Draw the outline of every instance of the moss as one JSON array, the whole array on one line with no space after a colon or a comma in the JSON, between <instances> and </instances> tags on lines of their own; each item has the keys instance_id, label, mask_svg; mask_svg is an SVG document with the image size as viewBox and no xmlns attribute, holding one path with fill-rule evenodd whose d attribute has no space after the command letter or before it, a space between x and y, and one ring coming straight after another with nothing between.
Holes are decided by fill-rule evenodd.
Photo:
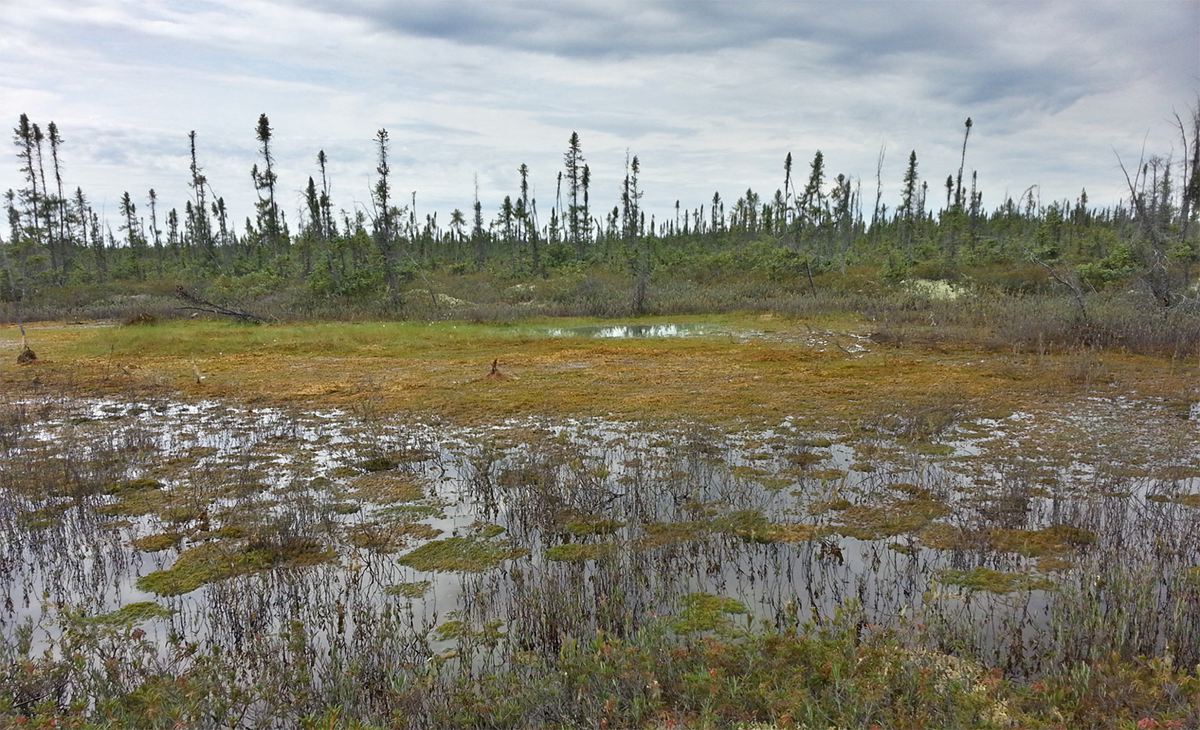
<instances>
[{"instance_id":1,"label":"moss","mask_svg":"<svg viewBox=\"0 0 1200 730\"><path fill-rule=\"evenodd\" d=\"M384 507L375 512L378 517L405 523L409 523L424 519L445 519L444 504L426 502L418 504L395 504Z\"/></svg>"},{"instance_id":2,"label":"moss","mask_svg":"<svg viewBox=\"0 0 1200 730\"><path fill-rule=\"evenodd\" d=\"M970 549L978 545L978 540L973 538L972 534L962 528L939 522L935 522L926 526L919 534L919 538L924 545L932 548L944 550L959 550Z\"/></svg>"},{"instance_id":3,"label":"moss","mask_svg":"<svg viewBox=\"0 0 1200 730\"><path fill-rule=\"evenodd\" d=\"M180 533L174 532L164 532L145 536L131 540L131 545L138 550L145 552L158 552L178 545L182 537Z\"/></svg>"},{"instance_id":4,"label":"moss","mask_svg":"<svg viewBox=\"0 0 1200 730\"><path fill-rule=\"evenodd\" d=\"M1055 556L1047 556L1039 559L1037 563L1038 570L1043 573L1062 572L1070 570L1075 567L1075 563L1069 560Z\"/></svg>"},{"instance_id":5,"label":"moss","mask_svg":"<svg viewBox=\"0 0 1200 730\"><path fill-rule=\"evenodd\" d=\"M399 460L385 457L375 457L358 462L353 466L360 470L373 473L393 470L400 464Z\"/></svg>"},{"instance_id":6,"label":"moss","mask_svg":"<svg viewBox=\"0 0 1200 730\"><path fill-rule=\"evenodd\" d=\"M772 541L790 543L805 542L820 539L828 534L829 529L809 524L798 523L794 524L774 524L771 536Z\"/></svg>"},{"instance_id":7,"label":"moss","mask_svg":"<svg viewBox=\"0 0 1200 730\"><path fill-rule=\"evenodd\" d=\"M672 523L649 523L644 526L645 533L635 541L634 546L636 550L646 550L679 543L704 539L708 534L712 524L707 521L687 521Z\"/></svg>"},{"instance_id":8,"label":"moss","mask_svg":"<svg viewBox=\"0 0 1200 730\"><path fill-rule=\"evenodd\" d=\"M59 523L63 514L73 505L69 500L45 505L37 509L22 513L19 519L24 528L31 531L47 529Z\"/></svg>"},{"instance_id":9,"label":"moss","mask_svg":"<svg viewBox=\"0 0 1200 730\"><path fill-rule=\"evenodd\" d=\"M944 585L955 585L971 591L984 591L999 594L1028 590L1051 590L1054 586L1051 581L1023 573L1005 572L982 567L978 567L970 570L958 570L946 569L937 571L936 579Z\"/></svg>"},{"instance_id":10,"label":"moss","mask_svg":"<svg viewBox=\"0 0 1200 730\"><path fill-rule=\"evenodd\" d=\"M809 504L806 510L808 514L815 516L824 514L833 511L843 511L852 507L853 505L850 501L840 497L836 497L825 500L817 500Z\"/></svg>"},{"instance_id":11,"label":"moss","mask_svg":"<svg viewBox=\"0 0 1200 730\"><path fill-rule=\"evenodd\" d=\"M843 480L847 474L846 470L834 468L827 468L823 469L808 470L806 476L813 479L818 479L824 482Z\"/></svg>"},{"instance_id":12,"label":"moss","mask_svg":"<svg viewBox=\"0 0 1200 730\"><path fill-rule=\"evenodd\" d=\"M157 480L149 478L139 478L107 485L104 489L105 494L117 494L142 491L143 490L159 490L163 488L164 484Z\"/></svg>"},{"instance_id":13,"label":"moss","mask_svg":"<svg viewBox=\"0 0 1200 730\"><path fill-rule=\"evenodd\" d=\"M254 481L241 482L231 483L223 486L220 491L223 496L234 498L245 498L254 495L264 494L269 491L269 487L265 483Z\"/></svg>"},{"instance_id":14,"label":"moss","mask_svg":"<svg viewBox=\"0 0 1200 730\"><path fill-rule=\"evenodd\" d=\"M1157 478L1166 481L1180 481L1190 479L1200 478L1200 467L1189 465L1172 465L1160 469L1156 475Z\"/></svg>"},{"instance_id":15,"label":"moss","mask_svg":"<svg viewBox=\"0 0 1200 730\"><path fill-rule=\"evenodd\" d=\"M1188 494L1175 497L1170 501L1186 506L1200 509L1200 494Z\"/></svg>"},{"instance_id":16,"label":"moss","mask_svg":"<svg viewBox=\"0 0 1200 730\"><path fill-rule=\"evenodd\" d=\"M434 631L438 638L444 640L453 640L472 639L480 641L485 644L494 644L504 637L504 633L500 630L504 623L497 619L486 621L481 629L474 629L469 622L458 618L459 612L452 612L448 615L454 617L439 625Z\"/></svg>"},{"instance_id":17,"label":"moss","mask_svg":"<svg viewBox=\"0 0 1200 730\"><path fill-rule=\"evenodd\" d=\"M358 477L350 485L349 497L363 501L385 504L417 501L425 496L422 485L412 475L398 474L369 474Z\"/></svg>"},{"instance_id":18,"label":"moss","mask_svg":"<svg viewBox=\"0 0 1200 730\"><path fill-rule=\"evenodd\" d=\"M164 608L152 601L145 601L127 604L116 611L89 618L88 622L109 625L130 625L143 622L170 617L174 612L169 609Z\"/></svg>"},{"instance_id":19,"label":"moss","mask_svg":"<svg viewBox=\"0 0 1200 730\"><path fill-rule=\"evenodd\" d=\"M388 553L405 546L412 540L431 540L441 534L441 530L423 523L399 523L383 521L356 525L346 530L346 541L355 547L383 553Z\"/></svg>"},{"instance_id":20,"label":"moss","mask_svg":"<svg viewBox=\"0 0 1200 730\"><path fill-rule=\"evenodd\" d=\"M789 463L795 467L805 469L829 458L828 454L820 454L806 451L787 455L786 458Z\"/></svg>"},{"instance_id":21,"label":"moss","mask_svg":"<svg viewBox=\"0 0 1200 730\"><path fill-rule=\"evenodd\" d=\"M1057 524L1041 530L995 530L988 533L988 542L996 551L1015 552L1028 557L1060 556L1074 553L1077 548L1095 543L1096 534L1084 529L1062 524Z\"/></svg>"},{"instance_id":22,"label":"moss","mask_svg":"<svg viewBox=\"0 0 1200 730\"><path fill-rule=\"evenodd\" d=\"M118 499L113 503L101 506L97 510L100 514L109 515L136 516L155 513L164 508L169 502L169 496L164 492L157 489L142 489L130 491L122 491L117 493Z\"/></svg>"},{"instance_id":23,"label":"moss","mask_svg":"<svg viewBox=\"0 0 1200 730\"><path fill-rule=\"evenodd\" d=\"M224 543L217 542L198 545L187 550L180 555L170 569L154 571L138 579L137 585L139 589L167 596L188 593L207 583L216 581L245 571L243 556L235 549Z\"/></svg>"},{"instance_id":24,"label":"moss","mask_svg":"<svg viewBox=\"0 0 1200 730\"><path fill-rule=\"evenodd\" d=\"M757 479L756 480L763 488L770 492L778 492L794 484L796 480L793 478L781 476L770 476Z\"/></svg>"},{"instance_id":25,"label":"moss","mask_svg":"<svg viewBox=\"0 0 1200 730\"><path fill-rule=\"evenodd\" d=\"M756 481L771 476L771 472L757 467L753 467L746 465L737 465L730 468L729 473L733 478L752 481Z\"/></svg>"},{"instance_id":26,"label":"moss","mask_svg":"<svg viewBox=\"0 0 1200 730\"><path fill-rule=\"evenodd\" d=\"M473 534L483 539L488 539L496 537L504 533L506 528L495 524L476 521L469 526L468 530Z\"/></svg>"},{"instance_id":27,"label":"moss","mask_svg":"<svg viewBox=\"0 0 1200 730\"><path fill-rule=\"evenodd\" d=\"M188 549L177 558L170 569L155 571L137 580L138 589L168 596L188 593L205 584L236 576L287 566L300 567L330 560L334 556L326 547L313 540L295 539L279 544L263 544L235 545L223 542L204 543Z\"/></svg>"},{"instance_id":28,"label":"moss","mask_svg":"<svg viewBox=\"0 0 1200 730\"><path fill-rule=\"evenodd\" d=\"M391 535L377 524L365 524L353 527L346 532L346 541L355 547L380 552L390 552L396 548Z\"/></svg>"},{"instance_id":29,"label":"moss","mask_svg":"<svg viewBox=\"0 0 1200 730\"><path fill-rule=\"evenodd\" d=\"M553 546L547 549L545 555L548 560L560 562L585 562L589 560L599 560L614 554L617 549L617 544L610 542L602 542L593 544L573 543Z\"/></svg>"},{"instance_id":30,"label":"moss","mask_svg":"<svg viewBox=\"0 0 1200 730\"><path fill-rule=\"evenodd\" d=\"M935 443L924 441L917 441L914 445L918 453L931 456L948 456L954 453L955 448L952 444Z\"/></svg>"},{"instance_id":31,"label":"moss","mask_svg":"<svg viewBox=\"0 0 1200 730\"><path fill-rule=\"evenodd\" d=\"M773 541L771 536L774 532L776 526L769 522L760 510L739 510L717 519L712 522L711 529L741 538L750 542L768 543Z\"/></svg>"},{"instance_id":32,"label":"moss","mask_svg":"<svg viewBox=\"0 0 1200 730\"><path fill-rule=\"evenodd\" d=\"M171 505L166 507L159 512L160 517L167 522L179 524L201 519L207 514L207 510L195 504L187 505Z\"/></svg>"},{"instance_id":33,"label":"moss","mask_svg":"<svg viewBox=\"0 0 1200 730\"><path fill-rule=\"evenodd\" d=\"M826 529L807 524L782 524L770 522L760 510L739 510L713 519L670 523L652 523L644 526L645 533L634 542L634 549L645 550L683 542L702 540L714 534L724 534L737 537L750 542L764 543L785 542L801 542L819 538L828 533Z\"/></svg>"},{"instance_id":34,"label":"moss","mask_svg":"<svg viewBox=\"0 0 1200 730\"><path fill-rule=\"evenodd\" d=\"M458 536L432 541L406 554L399 559L400 564L422 571L447 572L481 572L495 567L505 560L523 557L529 553L527 549L505 541L493 541L486 538Z\"/></svg>"},{"instance_id":35,"label":"moss","mask_svg":"<svg viewBox=\"0 0 1200 730\"><path fill-rule=\"evenodd\" d=\"M427 524L418 522L400 522L398 523L393 523L389 526L394 536L410 538L417 540L430 540L439 536L443 531Z\"/></svg>"},{"instance_id":36,"label":"moss","mask_svg":"<svg viewBox=\"0 0 1200 730\"><path fill-rule=\"evenodd\" d=\"M682 634L700 631L714 631L729 627L729 614L746 614L746 608L741 602L727 597L701 592L694 592L681 597L682 608L677 616L671 623L672 629L677 633Z\"/></svg>"},{"instance_id":37,"label":"moss","mask_svg":"<svg viewBox=\"0 0 1200 730\"><path fill-rule=\"evenodd\" d=\"M469 634L469 625L464 621L456 619L452 619L444 622L435 628L435 632L440 639L447 640L457 639Z\"/></svg>"},{"instance_id":38,"label":"moss","mask_svg":"<svg viewBox=\"0 0 1200 730\"><path fill-rule=\"evenodd\" d=\"M395 596L399 596L412 599L420 598L427 592L431 585L431 581L417 581L413 582L403 582L387 586L384 590L385 594Z\"/></svg>"},{"instance_id":39,"label":"moss","mask_svg":"<svg viewBox=\"0 0 1200 730\"><path fill-rule=\"evenodd\" d=\"M571 534L578 537L597 535L611 535L624 526L625 523L615 520L607 519L596 519L594 520L579 520L568 522L566 526L567 531Z\"/></svg>"},{"instance_id":40,"label":"moss","mask_svg":"<svg viewBox=\"0 0 1200 730\"><path fill-rule=\"evenodd\" d=\"M833 528L842 535L863 540L873 540L920 531L935 519L948 515L952 509L925 490L911 485L897 484L892 489L908 495L908 499L894 499L878 505L856 505L842 510L838 516L839 523Z\"/></svg>"}]
</instances>

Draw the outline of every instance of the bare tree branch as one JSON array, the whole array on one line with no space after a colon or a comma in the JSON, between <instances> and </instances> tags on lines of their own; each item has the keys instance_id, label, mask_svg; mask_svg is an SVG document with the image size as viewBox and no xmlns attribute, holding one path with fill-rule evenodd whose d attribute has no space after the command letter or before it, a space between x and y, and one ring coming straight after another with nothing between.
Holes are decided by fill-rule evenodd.
<instances>
[{"instance_id":1,"label":"bare tree branch","mask_svg":"<svg viewBox=\"0 0 1200 730\"><path fill-rule=\"evenodd\" d=\"M198 311L233 317L246 321L265 322L269 319L248 311L221 305L202 299L187 291L183 286L176 286L176 295L190 304L179 309Z\"/></svg>"}]
</instances>

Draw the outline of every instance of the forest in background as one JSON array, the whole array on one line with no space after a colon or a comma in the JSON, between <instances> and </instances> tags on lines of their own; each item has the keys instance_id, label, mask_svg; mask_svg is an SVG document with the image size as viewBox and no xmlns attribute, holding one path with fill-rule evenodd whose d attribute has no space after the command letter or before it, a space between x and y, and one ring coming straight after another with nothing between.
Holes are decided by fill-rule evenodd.
<instances>
[{"instance_id":1,"label":"forest in background","mask_svg":"<svg viewBox=\"0 0 1200 730\"><path fill-rule=\"evenodd\" d=\"M1165 310L1195 309L1200 193L1200 110L1176 120L1182 152L1120 162L1129 194L1114 206L1091 207L1084 187L1075 200L1041 200L1037 185L989 210L967 161L972 120L965 120L960 167L932 187L922 176L916 149L909 154L900 201L884 201L881 175L870 181L829 170L819 150L806 166L785 155L781 186L768 196L748 189L730 203L718 192L702 206L676 209L666 221L644 214L638 156L627 157L618 200L603 200L595 195L579 134L570 134L550 206L530 197L530 171L522 164L494 219L486 220L477 190L468 210L418 215L414 199L397 194L386 128L375 137L376 164L369 205L344 207L331 198L325 151L316 153L314 170L304 189L304 208L289 218L281 206L269 118L262 114L254 130L261 157L249 172L257 192L253 215L241 223L231 220L225 198L206 181L196 133L190 133L189 201L164 211L153 188L142 195L125 192L114 220L99 215L80 186L73 191L64 173L65 142L54 121L42 128L22 113L12 136L24 186L4 193L8 232L0 236L0 295L5 319L126 315L124 310L95 304L139 292L167 296L179 285L225 300L255 304L275 318L354 316L442 318L471 305L470 318L488 317L477 305L496 305L495 316L563 313L598 316L664 314L762 307L778 296L818 295L818 289L896 285L919 277L1008 294L1056 293L1071 300L1079 318L1088 319L1088 298L1119 289Z\"/></svg>"}]
</instances>

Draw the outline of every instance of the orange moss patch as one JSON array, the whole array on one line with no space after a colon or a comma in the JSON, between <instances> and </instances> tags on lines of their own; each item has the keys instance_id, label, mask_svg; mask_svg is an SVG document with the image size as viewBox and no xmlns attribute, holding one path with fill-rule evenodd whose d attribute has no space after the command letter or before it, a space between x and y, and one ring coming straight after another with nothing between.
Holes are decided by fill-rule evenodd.
<instances>
[{"instance_id":1,"label":"orange moss patch","mask_svg":"<svg viewBox=\"0 0 1200 730\"><path fill-rule=\"evenodd\" d=\"M357 500L385 504L421 500L425 495L421 483L411 475L395 473L375 473L359 477L351 482L348 497Z\"/></svg>"},{"instance_id":2,"label":"orange moss patch","mask_svg":"<svg viewBox=\"0 0 1200 730\"><path fill-rule=\"evenodd\" d=\"M801 414L813 426L877 419L888 413L925 413L910 424L884 424L919 434L977 414L1011 410L1038 410L1076 398L1082 386L1063 374L1067 357L991 353L970 345L942 345L937 352L918 345L870 345L865 353L817 352L803 344L743 342L725 336L597 341L535 335L535 322L520 328L452 323L382 323L249 326L192 320L146 328L101 328L34 327L39 349L49 360L36 371L11 368L0 371L0 386L13 391L53 388L99 394L165 393L197 398L228 398L265 404L348 407L369 395L382 412L434 413L461 423L483 423L521 415L574 416L777 423L780 416ZM1194 376L1161 359L1101 351L1105 381L1090 383L1089 394L1174 395L1189 387ZM770 323L773 337L805 339L807 323L780 318ZM481 378L480 365L497 358L520 380ZM758 318L723 318L722 324L761 330ZM843 332L865 334L866 325L842 322ZM205 375L198 385L191 362ZM14 337L12 330L0 330L0 340Z\"/></svg>"},{"instance_id":3,"label":"orange moss patch","mask_svg":"<svg viewBox=\"0 0 1200 730\"><path fill-rule=\"evenodd\" d=\"M1084 529L1062 524L1057 524L1041 530L995 530L988 533L988 541L993 548L1000 551L1015 552L1028 557L1058 557L1074 553L1077 548L1091 544L1097 539L1095 533Z\"/></svg>"}]
</instances>

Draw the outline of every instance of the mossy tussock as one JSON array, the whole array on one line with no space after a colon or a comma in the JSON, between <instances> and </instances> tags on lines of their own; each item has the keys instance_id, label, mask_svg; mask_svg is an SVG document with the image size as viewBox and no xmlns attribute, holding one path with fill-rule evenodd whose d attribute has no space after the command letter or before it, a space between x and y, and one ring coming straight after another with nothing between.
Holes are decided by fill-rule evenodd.
<instances>
[{"instance_id":1,"label":"mossy tussock","mask_svg":"<svg viewBox=\"0 0 1200 730\"><path fill-rule=\"evenodd\" d=\"M611 542L600 542L598 543L570 543L552 546L545 551L546 559L550 561L580 563L589 561L602 560L616 554L620 548L618 544Z\"/></svg>"},{"instance_id":2,"label":"mossy tussock","mask_svg":"<svg viewBox=\"0 0 1200 730\"><path fill-rule=\"evenodd\" d=\"M944 569L939 571L934 578L944 585L960 587L972 591L982 591L998 594L1005 594L1020 591L1043 590L1054 590L1054 583L1048 579L1027 573L1000 571L980 566L969 570Z\"/></svg>"},{"instance_id":3,"label":"mossy tussock","mask_svg":"<svg viewBox=\"0 0 1200 730\"><path fill-rule=\"evenodd\" d=\"M127 604L115 611L87 618L88 623L117 626L136 624L154 620L169 618L175 611L165 608L152 601L144 601Z\"/></svg>"},{"instance_id":4,"label":"mossy tussock","mask_svg":"<svg viewBox=\"0 0 1200 730\"><path fill-rule=\"evenodd\" d=\"M163 533L157 533L133 539L129 543L136 549L143 552L159 552L177 546L183 537L181 533L177 532L165 532Z\"/></svg>"},{"instance_id":5,"label":"mossy tussock","mask_svg":"<svg viewBox=\"0 0 1200 730\"><path fill-rule=\"evenodd\" d=\"M441 530L420 522L375 521L346 527L345 538L347 543L357 548L382 553L390 553L408 546L413 541L432 540L441 534Z\"/></svg>"},{"instance_id":6,"label":"mossy tussock","mask_svg":"<svg viewBox=\"0 0 1200 730\"><path fill-rule=\"evenodd\" d=\"M659 522L643 525L643 533L633 541L634 550L643 551L693 541L704 540L716 535L732 536L753 543L797 542L816 540L828 534L829 530L815 525L799 523L785 524L770 522L760 510L736 510L723 515L717 514L707 519L668 523Z\"/></svg>"},{"instance_id":7,"label":"mossy tussock","mask_svg":"<svg viewBox=\"0 0 1200 730\"><path fill-rule=\"evenodd\" d=\"M730 615L746 614L746 606L737 600L704 592L693 592L680 597L681 608L670 625L672 630L679 634L687 634L699 632L710 632L726 629L731 625Z\"/></svg>"},{"instance_id":8,"label":"mossy tussock","mask_svg":"<svg viewBox=\"0 0 1200 730\"><path fill-rule=\"evenodd\" d=\"M1009 530L1003 529L988 531L986 535L989 545L997 551L1018 553L1026 557L1061 557L1074 554L1080 549L1095 543L1097 534L1088 530L1064 524L1057 524L1038 530Z\"/></svg>"},{"instance_id":9,"label":"mossy tussock","mask_svg":"<svg viewBox=\"0 0 1200 730\"><path fill-rule=\"evenodd\" d=\"M391 472L379 472L360 476L351 481L345 497L350 499L381 504L390 504L419 501L426 496L424 486L419 478L413 475Z\"/></svg>"},{"instance_id":10,"label":"mossy tussock","mask_svg":"<svg viewBox=\"0 0 1200 730\"><path fill-rule=\"evenodd\" d=\"M137 579L138 589L166 596L181 595L195 590L205 584L280 567L305 567L332 560L336 555L317 540L295 538L274 544L254 543L245 544L220 541L204 543L191 547L182 552L169 569L155 571Z\"/></svg>"},{"instance_id":11,"label":"mossy tussock","mask_svg":"<svg viewBox=\"0 0 1200 730\"><path fill-rule=\"evenodd\" d=\"M476 525L468 535L457 535L429 542L398 558L400 563L417 570L431 572L482 572L496 567L506 560L522 558L530 553L529 549L518 545L513 541L495 539L504 531L502 527L495 525Z\"/></svg>"},{"instance_id":12,"label":"mossy tussock","mask_svg":"<svg viewBox=\"0 0 1200 730\"><path fill-rule=\"evenodd\" d=\"M397 596L412 599L421 598L430 588L432 584L431 581L414 581L410 582L403 582L390 585L384 589L384 593L391 596Z\"/></svg>"},{"instance_id":13,"label":"mossy tussock","mask_svg":"<svg viewBox=\"0 0 1200 730\"><path fill-rule=\"evenodd\" d=\"M928 489L902 483L891 485L890 489L904 495L887 499L880 503L865 505L852 505L839 510L833 529L844 536L864 540L877 540L904 534L919 533L935 520L950 515L952 508Z\"/></svg>"},{"instance_id":14,"label":"mossy tussock","mask_svg":"<svg viewBox=\"0 0 1200 730\"><path fill-rule=\"evenodd\" d=\"M597 535L612 535L625 526L625 522L604 518L597 518L593 519L582 519L570 520L565 525L567 532L577 537L583 537Z\"/></svg>"}]
</instances>

